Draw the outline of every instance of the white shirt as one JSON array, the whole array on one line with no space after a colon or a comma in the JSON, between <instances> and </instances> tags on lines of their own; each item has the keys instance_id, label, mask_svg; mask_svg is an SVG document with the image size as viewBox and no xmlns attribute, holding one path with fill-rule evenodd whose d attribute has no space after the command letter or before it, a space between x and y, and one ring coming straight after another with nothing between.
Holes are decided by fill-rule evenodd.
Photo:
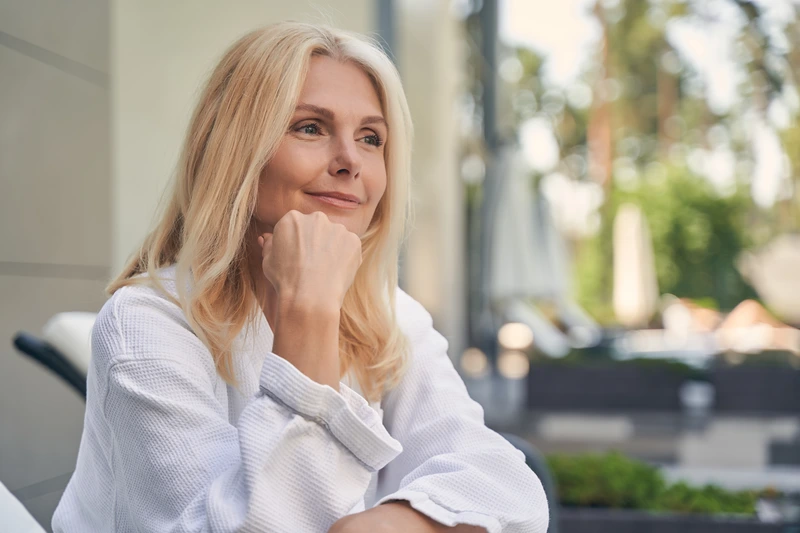
<instances>
[{"instance_id":1,"label":"white shirt","mask_svg":"<svg viewBox=\"0 0 800 533\"><path fill-rule=\"evenodd\" d=\"M218 375L210 352L190 328L181 309L151 287L135 286L120 288L102 308L93 331L84 428L75 471L53 516L54 533L119 532L267 532L324 533L341 517L390 500L405 500L420 512L445 525L470 524L484 527L491 533L546 533L549 512L541 482L525 464L523 455L484 424L482 407L471 400L447 353L447 341L433 329L431 317L419 303L397 289L397 319L412 348L409 369L399 386L385 394L381 402L369 405L346 377L338 392L309 378L272 351L273 335L262 313L256 327L239 335L233 348L239 389L229 386ZM174 292L174 283L166 282L167 291Z\"/></svg>"}]
</instances>

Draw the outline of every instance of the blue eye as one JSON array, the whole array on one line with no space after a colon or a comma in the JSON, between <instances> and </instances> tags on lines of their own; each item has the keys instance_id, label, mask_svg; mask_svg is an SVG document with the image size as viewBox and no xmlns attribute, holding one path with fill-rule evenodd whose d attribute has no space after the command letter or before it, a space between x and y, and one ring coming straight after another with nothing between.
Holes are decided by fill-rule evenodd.
<instances>
[{"instance_id":1,"label":"blue eye","mask_svg":"<svg viewBox=\"0 0 800 533\"><path fill-rule=\"evenodd\" d=\"M314 123L310 123L301 126L294 131L298 131L297 132L309 135L316 135L320 133L320 128L318 124Z\"/></svg>"},{"instance_id":2,"label":"blue eye","mask_svg":"<svg viewBox=\"0 0 800 533\"><path fill-rule=\"evenodd\" d=\"M369 135L364 138L367 142L369 144L371 144L376 147L380 147L383 143L383 141L380 137L380 136L376 134L371 134L373 135Z\"/></svg>"}]
</instances>

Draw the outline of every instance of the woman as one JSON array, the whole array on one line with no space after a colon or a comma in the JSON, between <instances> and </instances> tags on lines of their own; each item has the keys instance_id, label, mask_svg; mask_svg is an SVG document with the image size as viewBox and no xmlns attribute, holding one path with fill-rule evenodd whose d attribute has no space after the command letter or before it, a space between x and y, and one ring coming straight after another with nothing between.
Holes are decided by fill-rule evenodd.
<instances>
[{"instance_id":1,"label":"woman","mask_svg":"<svg viewBox=\"0 0 800 533\"><path fill-rule=\"evenodd\" d=\"M407 212L410 163L411 121L397 71L377 47L343 31L298 23L281 23L250 33L232 46L214 71L191 121L174 190L158 226L109 289L113 295L100 312L94 331L84 431L75 472L52 519L55 532L231 532L235 531L306 532L546 532L548 518L543 489L518 452L483 424L482 409L469 398L446 353L447 344L421 305L397 288L397 257Z\"/></svg>"}]
</instances>

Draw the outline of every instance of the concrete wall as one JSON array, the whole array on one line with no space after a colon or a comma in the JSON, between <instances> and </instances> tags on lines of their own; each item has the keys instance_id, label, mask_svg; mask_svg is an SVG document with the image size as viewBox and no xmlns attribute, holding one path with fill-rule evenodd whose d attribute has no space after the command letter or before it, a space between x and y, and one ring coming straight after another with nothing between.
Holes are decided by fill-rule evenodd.
<instances>
[{"instance_id":1,"label":"concrete wall","mask_svg":"<svg viewBox=\"0 0 800 533\"><path fill-rule=\"evenodd\" d=\"M431 312L436 328L450 341L450 356L457 359L465 347L466 296L465 285L465 208L464 189L458 169L459 139L457 105L464 60L462 53L463 31L451 12L451 2L444 0L397 0L395 6L398 27L397 57L415 127L415 137L413 158L415 219L405 258L405 288Z\"/></svg>"},{"instance_id":2,"label":"concrete wall","mask_svg":"<svg viewBox=\"0 0 800 533\"><path fill-rule=\"evenodd\" d=\"M60 310L97 310L105 300L103 292L111 260L108 81L108 6L105 0L47 0L0 1L0 174L0 375L0 481L17 494L37 519L47 523L73 467L82 429L83 401L39 366L20 356L11 346L12 335L20 329L38 333L48 318Z\"/></svg>"}]
</instances>

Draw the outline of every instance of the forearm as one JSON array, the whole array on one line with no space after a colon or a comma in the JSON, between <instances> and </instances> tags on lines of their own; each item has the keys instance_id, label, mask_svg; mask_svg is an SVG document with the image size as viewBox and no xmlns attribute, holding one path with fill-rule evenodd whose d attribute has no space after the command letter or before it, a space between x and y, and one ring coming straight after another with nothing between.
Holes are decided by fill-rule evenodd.
<instances>
[{"instance_id":1,"label":"forearm","mask_svg":"<svg viewBox=\"0 0 800 533\"><path fill-rule=\"evenodd\" d=\"M101 415L109 421L110 435L120 441L112 465L126 496L118 500L120 512L135 517L141 531L229 533L236 531L261 531L264 524L274 524L273 533L319 532L362 501L374 473L399 454L400 447L378 422L375 411L349 408L348 396L355 393L342 387L342 394L314 382L288 362L273 354L266 355L259 378L259 393L251 396L234 425L229 421L226 410L219 404L200 357L211 357L188 333L184 337L193 357L188 364L183 353L166 355L153 350L130 357L121 353L105 374L106 391L95 405L93 417ZM304 480L313 480L313 490L304 490ZM98 360L108 352L97 350ZM93 480L83 477L84 488Z\"/></svg>"},{"instance_id":2,"label":"forearm","mask_svg":"<svg viewBox=\"0 0 800 533\"><path fill-rule=\"evenodd\" d=\"M423 531L433 533L487 533L485 528L464 524L449 527L435 521L413 509L408 502L402 501L381 505L377 508L385 507L387 505L395 505L404 509L402 512L407 521L408 530L419 531Z\"/></svg>"},{"instance_id":3,"label":"forearm","mask_svg":"<svg viewBox=\"0 0 800 533\"><path fill-rule=\"evenodd\" d=\"M330 386L338 391L340 378L339 369L339 321L340 313L338 309L324 309L303 304L300 299L285 299L278 304L273 345L273 352L291 363L304 374L321 384Z\"/></svg>"},{"instance_id":4,"label":"forearm","mask_svg":"<svg viewBox=\"0 0 800 533\"><path fill-rule=\"evenodd\" d=\"M408 502L399 500L383 504L363 512L346 516L334 524L328 533L395 533L411 531L418 533L487 533L485 528L464 524L448 527L431 519L425 515L413 509Z\"/></svg>"}]
</instances>

